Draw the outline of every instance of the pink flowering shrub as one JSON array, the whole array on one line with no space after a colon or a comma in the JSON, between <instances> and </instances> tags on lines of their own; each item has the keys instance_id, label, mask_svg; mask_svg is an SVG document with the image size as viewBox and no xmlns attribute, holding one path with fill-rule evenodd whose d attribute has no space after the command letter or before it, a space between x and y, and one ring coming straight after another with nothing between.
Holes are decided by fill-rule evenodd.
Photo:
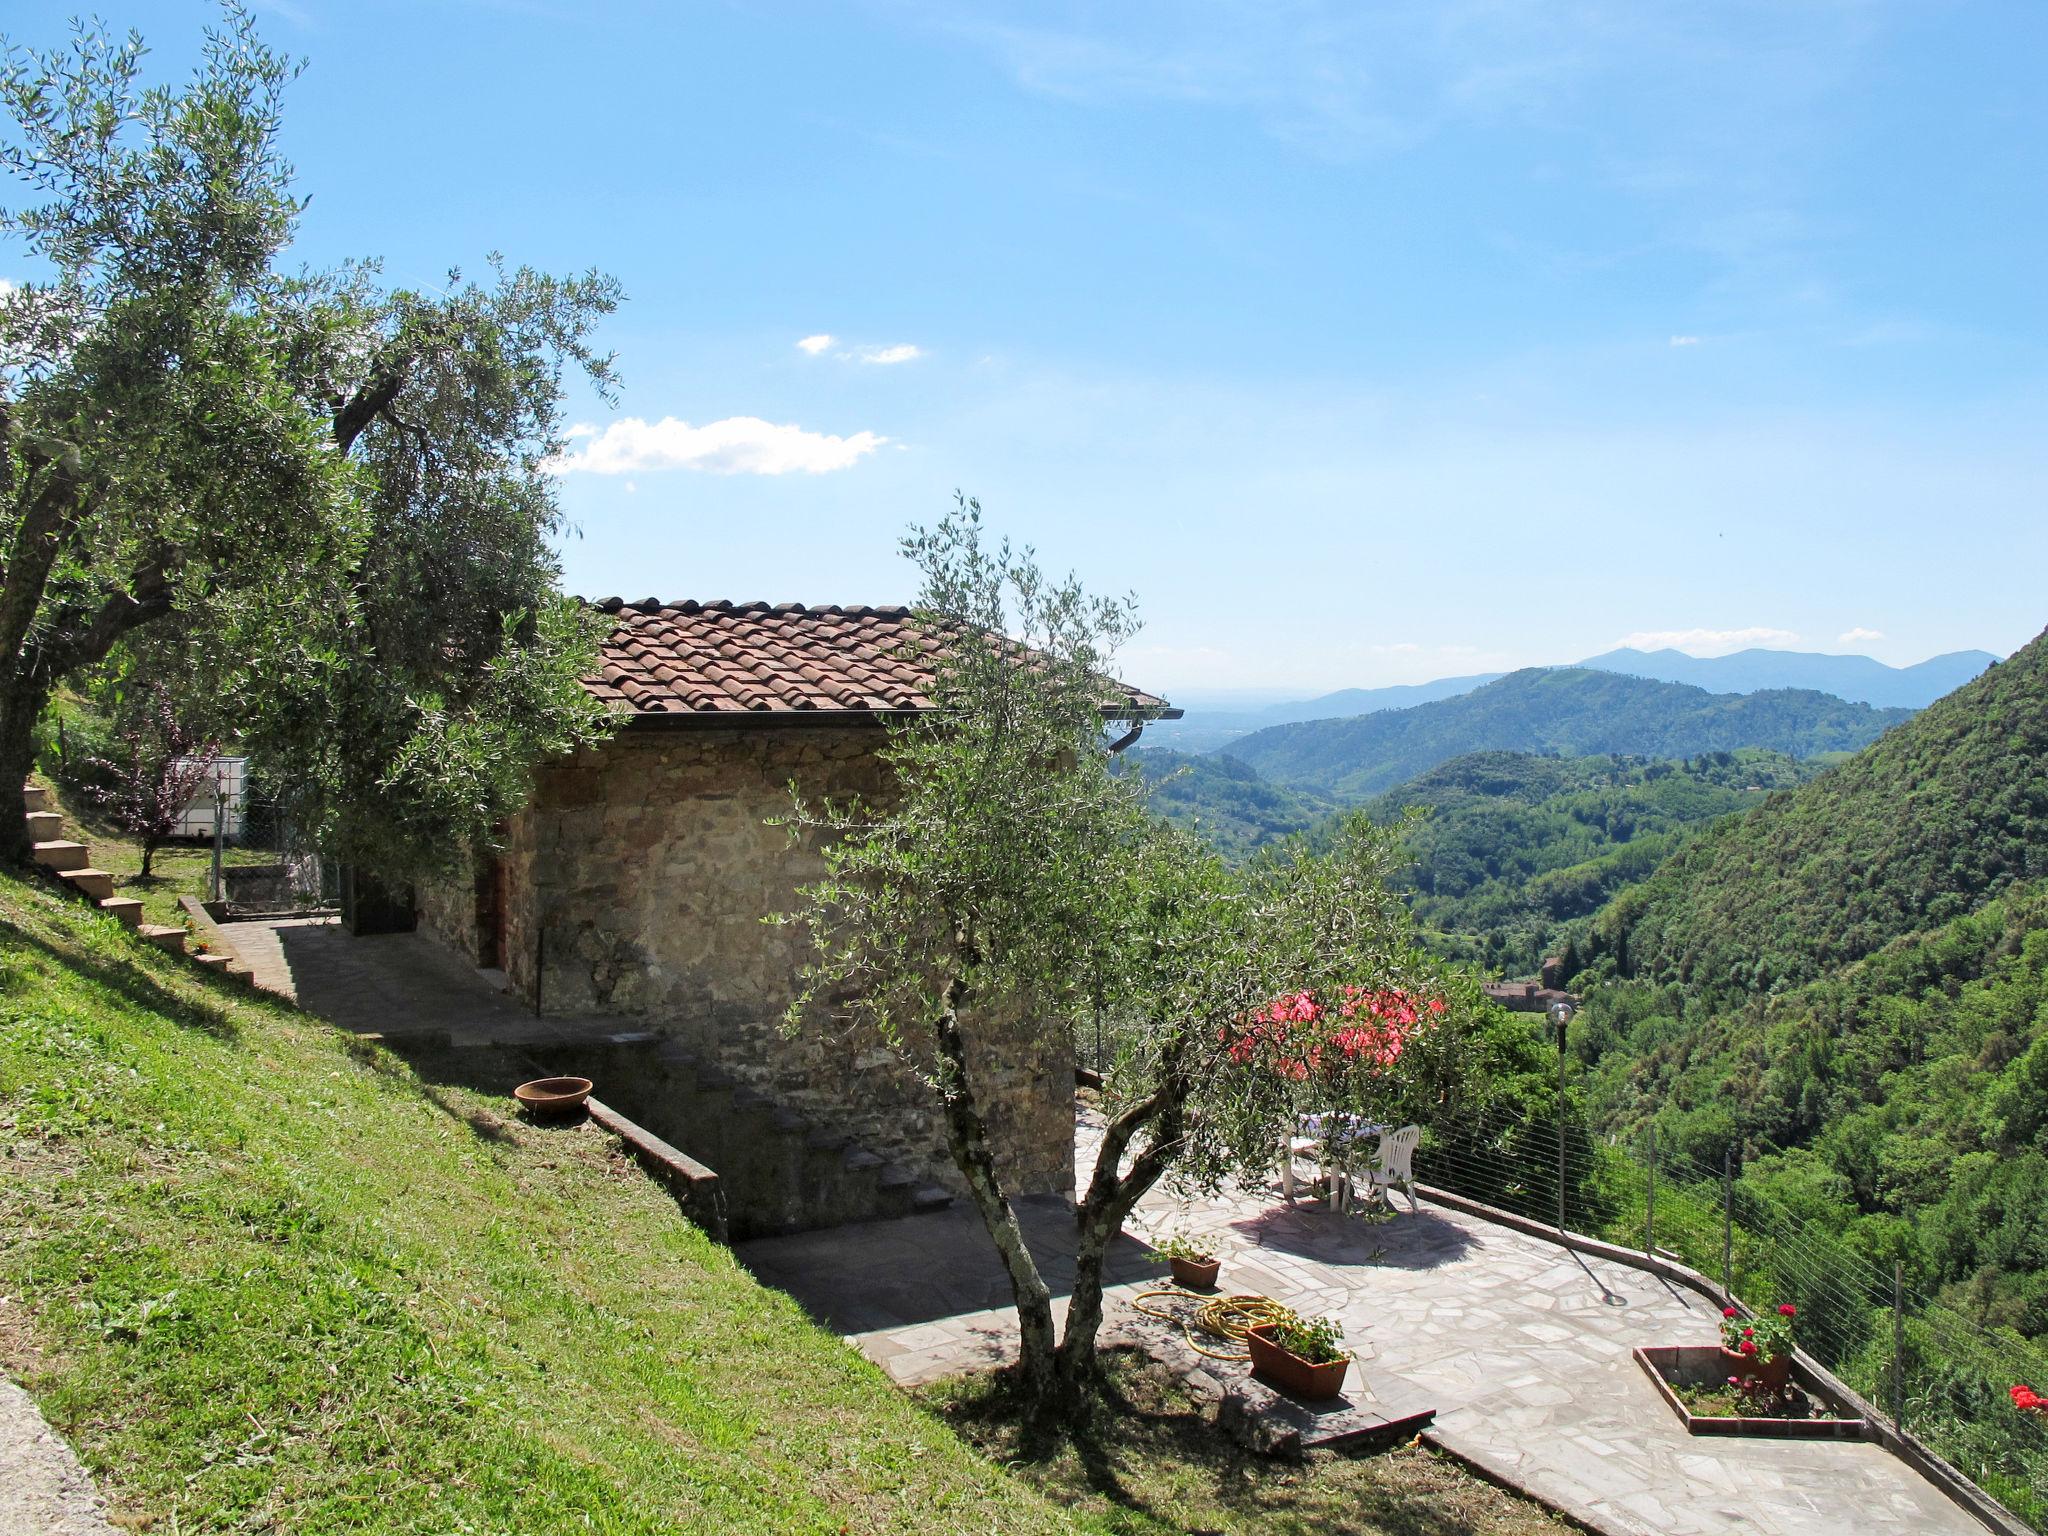
<instances>
[{"instance_id":1,"label":"pink flowering shrub","mask_svg":"<svg viewBox=\"0 0 2048 1536\"><path fill-rule=\"evenodd\" d=\"M1352 1065L1373 1073L1393 1069L1414 1037L1447 1011L1441 997L1426 997L1401 988L1371 989L1348 984L1326 999L1310 989L1283 995L1248 1014L1241 1026L1225 1026L1217 1033L1232 1063L1266 1067L1284 1078L1303 1082L1314 1076L1333 1075Z\"/></svg>"}]
</instances>

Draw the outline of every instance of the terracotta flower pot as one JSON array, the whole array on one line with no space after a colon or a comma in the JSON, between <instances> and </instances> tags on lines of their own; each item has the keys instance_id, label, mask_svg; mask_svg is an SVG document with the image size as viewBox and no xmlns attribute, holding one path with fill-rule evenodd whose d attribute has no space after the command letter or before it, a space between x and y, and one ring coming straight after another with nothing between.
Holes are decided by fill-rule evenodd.
<instances>
[{"instance_id":1,"label":"terracotta flower pot","mask_svg":"<svg viewBox=\"0 0 2048 1536\"><path fill-rule=\"evenodd\" d=\"M562 1076L539 1079L520 1084L514 1090L514 1098L535 1118L558 1118L572 1113L581 1107L592 1093L594 1085L590 1079L574 1076Z\"/></svg>"},{"instance_id":2,"label":"terracotta flower pot","mask_svg":"<svg viewBox=\"0 0 2048 1536\"><path fill-rule=\"evenodd\" d=\"M1210 1289L1216 1285L1220 1267L1220 1259L1213 1257L1201 1260L1178 1257L1170 1257L1168 1261L1173 1281L1185 1289Z\"/></svg>"},{"instance_id":3,"label":"terracotta flower pot","mask_svg":"<svg viewBox=\"0 0 2048 1536\"><path fill-rule=\"evenodd\" d=\"M1761 1355L1748 1355L1722 1347L1720 1353L1730 1376L1758 1378L1770 1391L1781 1392L1789 1381L1793 1357L1790 1351L1768 1358Z\"/></svg>"},{"instance_id":4,"label":"terracotta flower pot","mask_svg":"<svg viewBox=\"0 0 2048 1536\"><path fill-rule=\"evenodd\" d=\"M1278 1390L1303 1401L1316 1402L1335 1398L1342 1392L1350 1361L1348 1357L1329 1362L1311 1362L1285 1349L1271 1338L1279 1325L1267 1324L1252 1328L1247 1335L1253 1375Z\"/></svg>"}]
</instances>

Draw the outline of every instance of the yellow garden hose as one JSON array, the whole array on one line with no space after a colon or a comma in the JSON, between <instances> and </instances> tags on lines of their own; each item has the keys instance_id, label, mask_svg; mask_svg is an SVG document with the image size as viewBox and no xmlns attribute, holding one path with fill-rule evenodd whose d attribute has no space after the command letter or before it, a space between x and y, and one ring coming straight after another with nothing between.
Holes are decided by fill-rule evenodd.
<instances>
[{"instance_id":1,"label":"yellow garden hose","mask_svg":"<svg viewBox=\"0 0 2048 1536\"><path fill-rule=\"evenodd\" d=\"M1198 1353L1212 1359L1241 1362L1249 1359L1249 1351L1241 1347L1228 1353L1205 1345L1196 1335L1197 1328L1204 1334L1240 1345L1251 1327L1293 1320L1297 1314L1288 1307L1260 1294L1242 1294L1206 1298L1194 1292L1172 1287L1143 1292L1131 1299L1134 1310L1181 1327L1188 1344ZM1171 1297L1203 1302L1189 1318L1146 1304L1148 1298Z\"/></svg>"}]
</instances>

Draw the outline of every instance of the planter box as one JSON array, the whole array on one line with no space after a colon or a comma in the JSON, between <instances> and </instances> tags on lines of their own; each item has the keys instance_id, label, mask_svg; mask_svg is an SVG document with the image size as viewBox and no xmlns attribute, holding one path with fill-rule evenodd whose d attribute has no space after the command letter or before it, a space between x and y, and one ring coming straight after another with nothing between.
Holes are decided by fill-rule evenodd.
<instances>
[{"instance_id":1,"label":"planter box","mask_svg":"<svg viewBox=\"0 0 2048 1536\"><path fill-rule=\"evenodd\" d=\"M1866 1439L1867 1427L1863 1419L1848 1414L1827 1394L1795 1358L1790 1379L1820 1410L1812 1418L1712 1417L1694 1414L1673 1390L1674 1386L1719 1386L1732 1374L1719 1345L1638 1347L1633 1354L1668 1405L1693 1435L1741 1435L1777 1438L1850 1440Z\"/></svg>"},{"instance_id":2,"label":"planter box","mask_svg":"<svg viewBox=\"0 0 2048 1536\"><path fill-rule=\"evenodd\" d=\"M1204 1261L1175 1257L1169 1259L1169 1267L1174 1282L1184 1288L1196 1290L1207 1290L1215 1287L1220 1269L1220 1259L1214 1257Z\"/></svg>"},{"instance_id":3,"label":"planter box","mask_svg":"<svg viewBox=\"0 0 2048 1536\"><path fill-rule=\"evenodd\" d=\"M1341 1395L1350 1362L1348 1357L1331 1362L1312 1363L1286 1350L1268 1336L1274 1324L1252 1328L1246 1336L1253 1376L1278 1390L1305 1402L1327 1401Z\"/></svg>"}]
</instances>

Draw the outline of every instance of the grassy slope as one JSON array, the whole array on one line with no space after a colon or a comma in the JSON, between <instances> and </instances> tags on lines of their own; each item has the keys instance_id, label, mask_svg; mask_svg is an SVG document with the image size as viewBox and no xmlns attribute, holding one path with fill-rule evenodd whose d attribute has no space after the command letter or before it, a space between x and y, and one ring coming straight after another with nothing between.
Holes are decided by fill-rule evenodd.
<instances>
[{"instance_id":1,"label":"grassy slope","mask_svg":"<svg viewBox=\"0 0 2048 1536\"><path fill-rule=\"evenodd\" d=\"M761 1289L590 1129L542 1131L500 1117L501 1102L422 1083L398 1060L161 957L73 903L0 876L0 1352L123 1509L161 1530L422 1531L1052 1531L1070 1528L1066 1514L980 1458L778 1294Z\"/></svg>"}]
</instances>

